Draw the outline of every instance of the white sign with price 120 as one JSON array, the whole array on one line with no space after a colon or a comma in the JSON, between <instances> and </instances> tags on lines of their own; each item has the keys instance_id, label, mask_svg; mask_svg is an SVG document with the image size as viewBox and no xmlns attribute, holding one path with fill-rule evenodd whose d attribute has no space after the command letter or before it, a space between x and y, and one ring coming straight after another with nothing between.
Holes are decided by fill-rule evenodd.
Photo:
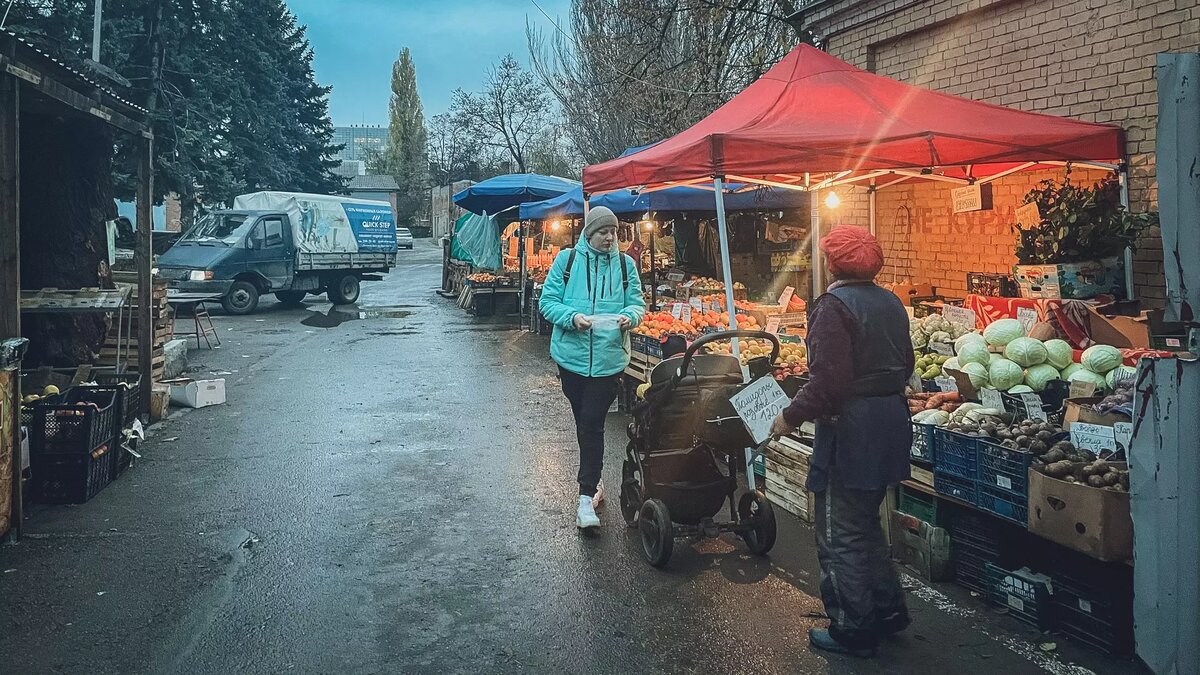
<instances>
[{"instance_id":1,"label":"white sign with price 120","mask_svg":"<svg viewBox=\"0 0 1200 675\"><path fill-rule=\"evenodd\" d=\"M750 433L756 443L761 443L768 439L773 421L788 404L790 400L774 379L770 377L762 377L731 397L730 402Z\"/></svg>"}]
</instances>

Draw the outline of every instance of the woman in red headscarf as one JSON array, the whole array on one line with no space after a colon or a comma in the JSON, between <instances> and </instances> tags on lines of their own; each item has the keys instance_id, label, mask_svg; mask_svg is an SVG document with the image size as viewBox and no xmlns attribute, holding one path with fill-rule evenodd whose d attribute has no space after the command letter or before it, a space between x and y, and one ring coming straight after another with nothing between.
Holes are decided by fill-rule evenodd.
<instances>
[{"instance_id":1,"label":"woman in red headscarf","mask_svg":"<svg viewBox=\"0 0 1200 675\"><path fill-rule=\"evenodd\" d=\"M879 521L879 509L888 488L908 478L912 430L904 392L914 366L907 313L897 296L873 283L884 262L882 249L872 234L860 227L844 225L835 227L820 243L834 282L811 306L807 339L810 380L774 422L773 433L787 433L806 421L815 421L816 433L807 487L813 493L817 548L821 571L821 595L831 622L828 630L810 630L810 642L815 648L865 657L873 656L880 637L903 630L910 623L904 595L890 558Z\"/></svg>"}]
</instances>

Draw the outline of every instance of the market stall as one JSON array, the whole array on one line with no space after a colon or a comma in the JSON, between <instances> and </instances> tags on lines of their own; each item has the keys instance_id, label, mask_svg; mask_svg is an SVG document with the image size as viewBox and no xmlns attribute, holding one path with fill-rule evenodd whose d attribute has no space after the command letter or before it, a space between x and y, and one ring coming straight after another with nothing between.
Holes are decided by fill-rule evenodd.
<instances>
[{"instance_id":1,"label":"market stall","mask_svg":"<svg viewBox=\"0 0 1200 675\"><path fill-rule=\"evenodd\" d=\"M916 367L908 390L914 428L913 479L903 485L892 508L892 552L933 581L955 579L1039 629L1056 630L1114 654L1132 654L1132 523L1129 516L1129 456L1135 363L1147 352L1162 357L1186 345L1181 326L1163 322L1161 315L1113 303L1132 296L1128 246L1151 219L1127 212L1121 129L1005 109L931 92L863 72L811 47L800 46L765 76L690 130L634 154L584 169L584 189L592 196L631 186L645 192L683 183L712 185L725 271L717 323L742 326L730 262L731 234L723 203L726 180L799 191L811 198L813 259L827 214L841 202L862 205L860 226L887 231L884 250L892 260L922 259L910 214L935 195L956 213L974 213L970 228L926 226L940 248L917 273L883 279L910 310ZM769 445L765 460L766 492L773 502L808 519L805 485L812 439L803 431ZM700 326L678 314L648 317L644 332L704 330L710 305L700 309ZM924 271L966 264L966 284L941 293ZM984 222L1017 226L1018 232L978 242L973 236ZM812 292L825 287L821 263L812 264ZM916 183L943 187L939 193L908 190ZM880 223L880 202L897 214ZM784 360L784 380L801 370ZM904 193L904 203L886 202L888 193ZM1007 200L1012 211L994 209L993 200ZM985 255L1011 261L1006 268ZM758 346L742 345L751 357Z\"/></svg>"},{"instance_id":2,"label":"market stall","mask_svg":"<svg viewBox=\"0 0 1200 675\"><path fill-rule=\"evenodd\" d=\"M0 481L0 536L11 530L19 537L27 481L33 498L56 503L85 501L113 480L124 464L123 435L149 408L154 352L151 218L153 137L147 111L115 94L109 87L65 66L9 32L0 32L0 203L0 343L5 344L0 382ZM57 195L80 179L99 180L65 152L48 160L60 162L54 182L36 178L28 168L39 165L22 146L38 147L29 136L39 124L73 129L77 139L98 139L98 145L111 153L115 136L130 144L138 166L124 169L135 176L137 190L136 275L128 285L114 284L109 268L116 250L97 251L94 261L76 260L98 271L99 288L22 288L33 267L22 270L22 231L33 250L34 236L64 226L30 211L30 190ZM52 331L58 338L83 322L57 319L62 313L92 316L91 329L101 326L96 346L103 356L105 333L115 333L111 363L95 363L91 358L72 366L63 386L41 384L28 371L32 351L43 352ZM93 222L89 235L104 230L104 222ZM136 340L136 358L131 358L130 345Z\"/></svg>"}]
</instances>

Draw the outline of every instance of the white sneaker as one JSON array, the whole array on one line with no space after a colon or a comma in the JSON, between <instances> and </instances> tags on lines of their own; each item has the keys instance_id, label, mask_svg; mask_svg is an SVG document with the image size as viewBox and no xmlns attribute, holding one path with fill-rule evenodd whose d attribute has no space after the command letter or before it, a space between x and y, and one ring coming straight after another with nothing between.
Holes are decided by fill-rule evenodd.
<instances>
[{"instance_id":1,"label":"white sneaker","mask_svg":"<svg viewBox=\"0 0 1200 675\"><path fill-rule=\"evenodd\" d=\"M591 528L598 528L600 525L600 520L596 514L592 502L592 498L582 495L579 498L579 504L577 512L577 527L582 529Z\"/></svg>"}]
</instances>

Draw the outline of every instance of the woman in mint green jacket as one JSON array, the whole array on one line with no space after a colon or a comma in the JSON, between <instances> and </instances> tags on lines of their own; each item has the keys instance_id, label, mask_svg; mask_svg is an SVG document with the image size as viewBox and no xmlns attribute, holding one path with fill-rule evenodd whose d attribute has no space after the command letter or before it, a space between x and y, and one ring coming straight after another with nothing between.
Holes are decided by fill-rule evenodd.
<instances>
[{"instance_id":1,"label":"woman in mint green jacket","mask_svg":"<svg viewBox=\"0 0 1200 675\"><path fill-rule=\"evenodd\" d=\"M561 251L554 261L542 291L539 308L544 317L554 325L550 355L558 365L563 390L572 407L580 450L578 526L584 528L600 526L593 506L603 498L597 491L602 473L606 414L616 396L619 376L627 367L630 357L629 331L640 323L646 311L636 263L616 248L618 219L609 208L598 207L588 211L581 239L574 248ZM617 315L615 321L603 315Z\"/></svg>"}]
</instances>

